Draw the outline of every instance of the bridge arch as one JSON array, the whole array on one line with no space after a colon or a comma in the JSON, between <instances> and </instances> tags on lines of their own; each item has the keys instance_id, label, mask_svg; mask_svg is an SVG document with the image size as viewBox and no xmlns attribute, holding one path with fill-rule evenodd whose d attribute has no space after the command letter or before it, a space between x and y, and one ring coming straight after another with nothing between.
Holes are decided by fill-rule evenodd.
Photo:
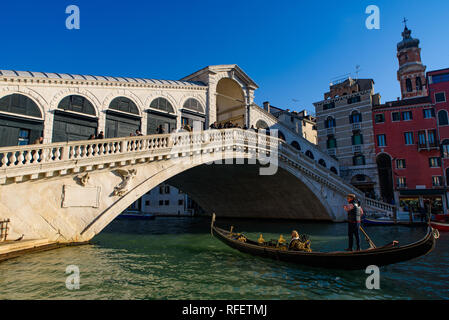
<instances>
[{"instance_id":1,"label":"bridge arch","mask_svg":"<svg viewBox=\"0 0 449 320\"><path fill-rule=\"evenodd\" d=\"M223 124L229 121L233 123L242 127L245 125L246 106L245 95L243 89L240 84L236 81L230 78L223 78L218 81L216 89L216 108L217 122Z\"/></svg>"},{"instance_id":2,"label":"bridge arch","mask_svg":"<svg viewBox=\"0 0 449 320\"><path fill-rule=\"evenodd\" d=\"M233 158L222 159L221 153L219 157L212 156L197 162L176 160L171 165L163 165L157 164L152 168L144 166L136 167L138 175L142 177L133 189L106 210L101 215L86 226L80 235L90 237L97 234L134 202L149 191L163 183L167 183L186 192L202 207L208 212L215 212L219 216L228 217L279 218L279 210L284 210L282 218L331 221L337 218L330 210L331 206L323 192L322 187L314 184L297 170L286 162L280 162L276 175L263 177L259 175L259 165L251 165L247 164L237 165L216 164L212 165L205 164L219 159L225 161ZM248 154L241 154L240 159L256 159ZM242 213L242 208L248 209Z\"/></svg>"}]
</instances>

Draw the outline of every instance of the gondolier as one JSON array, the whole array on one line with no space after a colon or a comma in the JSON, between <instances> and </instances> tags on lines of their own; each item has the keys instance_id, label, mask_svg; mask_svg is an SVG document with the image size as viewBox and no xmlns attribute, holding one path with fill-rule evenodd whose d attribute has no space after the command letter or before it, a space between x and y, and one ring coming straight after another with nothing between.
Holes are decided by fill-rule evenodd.
<instances>
[{"instance_id":1,"label":"gondolier","mask_svg":"<svg viewBox=\"0 0 449 320\"><path fill-rule=\"evenodd\" d=\"M359 231L361 224L361 217L363 214L363 210L361 207L354 194L348 194L347 197L348 205L345 205L344 208L348 215L348 239L349 245L346 251L353 251L353 238L355 238L357 251L361 251L360 244L360 238Z\"/></svg>"}]
</instances>

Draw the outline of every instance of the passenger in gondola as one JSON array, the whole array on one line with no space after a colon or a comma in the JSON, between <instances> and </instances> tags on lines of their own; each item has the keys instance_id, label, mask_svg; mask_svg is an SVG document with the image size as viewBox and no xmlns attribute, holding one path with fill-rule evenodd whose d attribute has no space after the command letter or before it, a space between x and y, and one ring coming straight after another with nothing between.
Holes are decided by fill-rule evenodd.
<instances>
[{"instance_id":1,"label":"passenger in gondola","mask_svg":"<svg viewBox=\"0 0 449 320\"><path fill-rule=\"evenodd\" d=\"M359 231L361 224L361 217L363 214L363 210L361 207L359 202L354 194L348 194L347 197L348 205L345 205L344 208L348 215L348 233L349 247L344 251L353 251L353 238L355 238L356 242L357 251L360 251L360 238Z\"/></svg>"},{"instance_id":2,"label":"passenger in gondola","mask_svg":"<svg viewBox=\"0 0 449 320\"><path fill-rule=\"evenodd\" d=\"M301 250L302 244L299 237L299 233L295 230L293 230L291 234L291 240L289 244L289 250Z\"/></svg>"}]
</instances>

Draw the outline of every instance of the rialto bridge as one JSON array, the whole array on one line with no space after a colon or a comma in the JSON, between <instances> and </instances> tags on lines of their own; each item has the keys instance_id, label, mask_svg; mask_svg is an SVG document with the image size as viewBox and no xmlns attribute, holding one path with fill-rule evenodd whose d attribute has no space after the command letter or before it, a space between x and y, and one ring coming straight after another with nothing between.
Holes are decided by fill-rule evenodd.
<instances>
[{"instance_id":1,"label":"rialto bridge","mask_svg":"<svg viewBox=\"0 0 449 320\"><path fill-rule=\"evenodd\" d=\"M256 84L235 65L207 67L179 81L170 81L1 71L0 80L0 130L14 138L14 129L19 132L15 146L0 147L0 220L10 219L10 238L24 235L24 239L47 239L51 242L67 243L88 241L97 234L133 202L161 183L166 182L185 191L208 212L216 212L218 216L342 221L345 217L342 207L347 193L356 193L362 201L366 211L392 212L393 206L367 199L351 185L345 184L338 175L338 163L315 146L278 122L276 118L253 103ZM250 130L235 129L219 130L204 130L214 121L236 123L270 128L270 136ZM163 125L168 132L184 123L192 123L195 131L154 135L155 126ZM105 131L107 138L100 140L86 140L86 135ZM42 129L45 144L29 144L33 138L40 135ZM142 131L146 136L129 136L128 132L135 129ZM93 130L85 133L85 127Z\"/></svg>"}]
</instances>

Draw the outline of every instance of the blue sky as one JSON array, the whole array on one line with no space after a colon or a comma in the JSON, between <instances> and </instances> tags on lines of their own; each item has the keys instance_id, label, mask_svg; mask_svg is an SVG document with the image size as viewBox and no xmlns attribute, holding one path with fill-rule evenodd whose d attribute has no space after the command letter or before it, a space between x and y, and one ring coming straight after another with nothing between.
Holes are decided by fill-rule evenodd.
<instances>
[{"instance_id":1,"label":"blue sky","mask_svg":"<svg viewBox=\"0 0 449 320\"><path fill-rule=\"evenodd\" d=\"M1 1L0 6L0 25L2 44L0 52L0 69L7 69L101 75L140 77L176 80L208 65L237 63L260 87L256 92L256 103L260 104L268 99L272 105L295 110L306 109L313 110L313 103L322 99L331 79L355 71L356 64L361 66L360 77L373 78L376 83L376 91L381 93L383 101L393 100L400 95L397 74L396 45L401 39L403 17L407 17L413 36L421 40L423 62L432 70L449 67L449 2L445 0L416 1L378 0L305 1L229 0L225 1L203 0L180 1L171 0L157 1L147 0L107 1L100 0L44 1ZM67 30L65 8L72 4L79 6L81 13L81 30ZM380 8L381 30L367 30L365 8L372 3Z\"/></svg>"}]
</instances>

